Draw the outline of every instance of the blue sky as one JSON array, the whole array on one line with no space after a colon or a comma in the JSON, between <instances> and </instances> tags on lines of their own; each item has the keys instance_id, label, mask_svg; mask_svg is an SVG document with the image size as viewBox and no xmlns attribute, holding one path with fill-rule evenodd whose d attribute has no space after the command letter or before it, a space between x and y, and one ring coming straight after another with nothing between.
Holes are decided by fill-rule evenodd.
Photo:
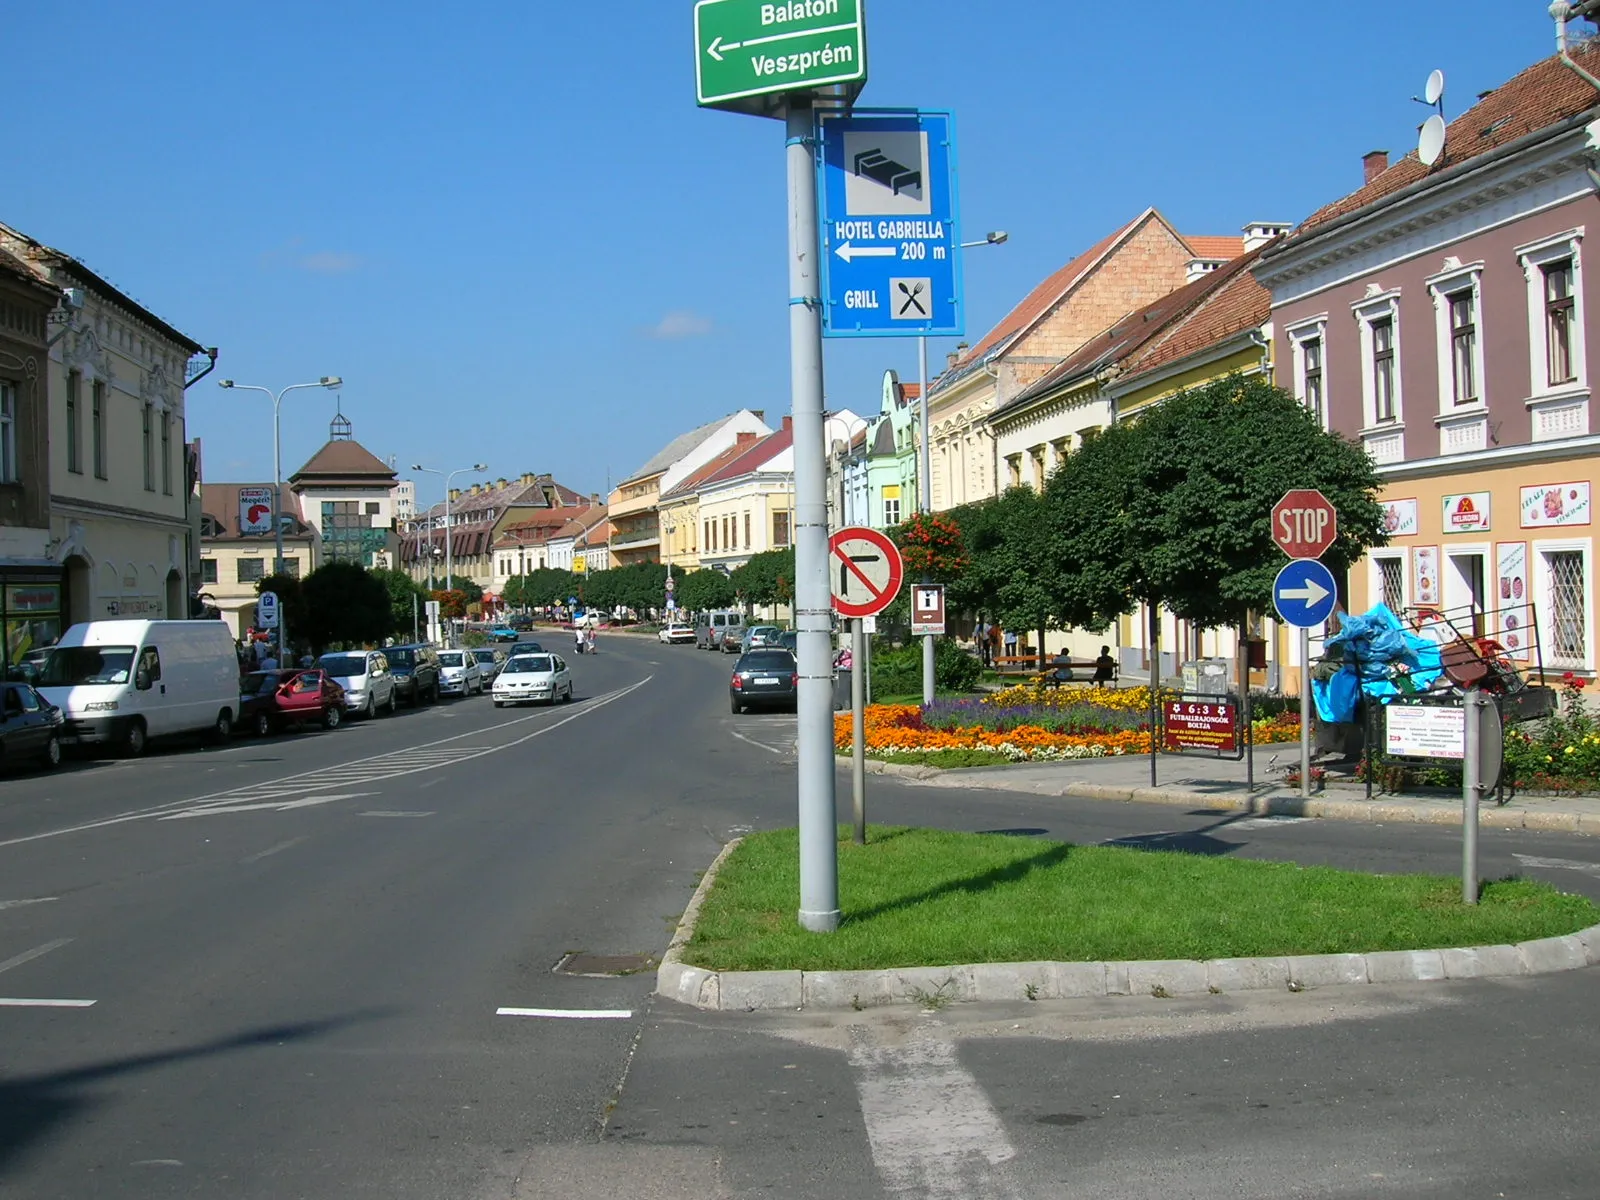
<instances>
[{"instance_id":1,"label":"blue sky","mask_svg":"<svg viewBox=\"0 0 1600 1200\"><path fill-rule=\"evenodd\" d=\"M338 373L358 440L382 457L449 468L486 460L493 476L543 470L586 492L628 475L675 434L740 406L764 409L773 425L789 407L782 124L695 107L689 0L487 3L450 9L411 1L253 4L99 2L10 6L6 41L34 48L7 63L8 93L20 106L11 168L0 186L0 220L77 256L199 342L222 348L218 373L189 392L190 435L204 438L206 476L214 482L271 478L271 405L258 395L215 388L219 376L276 387ZM1322 10L1256 0L1135 8L1073 0L869 0L870 79L861 104L953 109L958 119L964 237L1003 227L1011 243L968 253L968 336L974 340L1047 273L1152 203L1186 233L1234 233L1249 219L1295 220L1360 184L1363 151L1411 149L1424 109L1410 101L1434 66L1446 71L1448 116L1554 48L1545 0L1465 0L1447 7L1353 0ZM916 379L915 339L828 342L828 406L873 410L886 367ZM333 398L306 391L284 401L283 455L286 475L325 441ZM439 480L422 477L422 499L438 499ZM934 366L954 341L933 343Z\"/></svg>"}]
</instances>

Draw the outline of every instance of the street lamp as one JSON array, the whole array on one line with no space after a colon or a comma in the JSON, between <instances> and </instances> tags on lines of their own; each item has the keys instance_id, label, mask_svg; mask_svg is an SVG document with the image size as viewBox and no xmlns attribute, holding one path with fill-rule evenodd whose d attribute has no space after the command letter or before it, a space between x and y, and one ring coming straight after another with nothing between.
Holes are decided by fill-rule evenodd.
<instances>
[{"instance_id":1,"label":"street lamp","mask_svg":"<svg viewBox=\"0 0 1600 1200\"><path fill-rule=\"evenodd\" d=\"M219 381L219 386L225 389L258 391L272 397L274 406L273 437L274 460L273 519L275 538L274 575L283 570L283 535L282 531L280 410L283 397L291 391L312 388L336 389L342 385L342 376L322 376L318 382L290 385L275 393L266 387L258 385L240 385L230 378ZM280 666L285 665L285 621L280 605L277 632L277 656Z\"/></svg>"},{"instance_id":2,"label":"street lamp","mask_svg":"<svg viewBox=\"0 0 1600 1200\"><path fill-rule=\"evenodd\" d=\"M489 469L487 464L478 463L466 468L460 468L449 472L424 467L420 464L413 464L411 469L418 472L442 475L445 479L445 528L446 592L453 589L453 535L451 525L451 511L450 484L456 474L479 472L485 472Z\"/></svg>"},{"instance_id":3,"label":"street lamp","mask_svg":"<svg viewBox=\"0 0 1600 1200\"><path fill-rule=\"evenodd\" d=\"M927 337L923 336L918 339L920 393L919 398L919 420L921 443L918 512L931 513L931 433L929 423L929 388L927 358ZM924 638L923 670L923 697L925 705L933 703L935 686L935 648L933 636L929 635ZM990 231L984 238L958 244L961 250L1005 243L1010 236L1006 231Z\"/></svg>"}]
</instances>

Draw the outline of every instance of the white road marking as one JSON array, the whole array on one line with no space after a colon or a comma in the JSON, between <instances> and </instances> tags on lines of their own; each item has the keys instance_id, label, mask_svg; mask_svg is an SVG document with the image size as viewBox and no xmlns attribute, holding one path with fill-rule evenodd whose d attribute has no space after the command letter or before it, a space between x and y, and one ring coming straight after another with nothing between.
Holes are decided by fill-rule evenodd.
<instances>
[{"instance_id":1,"label":"white road marking","mask_svg":"<svg viewBox=\"0 0 1600 1200\"><path fill-rule=\"evenodd\" d=\"M95 1005L98 1001L82 999L18 998L0 997L0 1008L86 1008Z\"/></svg>"},{"instance_id":2,"label":"white road marking","mask_svg":"<svg viewBox=\"0 0 1600 1200\"><path fill-rule=\"evenodd\" d=\"M1001 1120L979 1083L959 1063L954 1045L938 1037L932 1026L925 1026L913 1032L907 1042L890 1045L872 1045L864 1028L853 1028L849 1061L855 1072L860 1104L875 1165L888 1194L924 1200L1020 1200L1022 1195L1004 1165L1017 1156Z\"/></svg>"},{"instance_id":3,"label":"white road marking","mask_svg":"<svg viewBox=\"0 0 1600 1200\"><path fill-rule=\"evenodd\" d=\"M780 756L784 755L787 751L767 745L746 736L736 728L731 730L734 737L751 745Z\"/></svg>"},{"instance_id":4,"label":"white road marking","mask_svg":"<svg viewBox=\"0 0 1600 1200\"><path fill-rule=\"evenodd\" d=\"M0 901L0 910L16 908L55 901L59 898L51 896L38 898L4 901Z\"/></svg>"},{"instance_id":5,"label":"white road marking","mask_svg":"<svg viewBox=\"0 0 1600 1200\"><path fill-rule=\"evenodd\" d=\"M286 840L264 850L251 855L241 860L241 864L250 864L264 859L291 848L309 839L309 835Z\"/></svg>"},{"instance_id":6,"label":"white road marking","mask_svg":"<svg viewBox=\"0 0 1600 1200\"><path fill-rule=\"evenodd\" d=\"M463 747L455 757L439 762L417 761L417 752L543 719L549 710L439 740L404 752L379 754L332 769L315 769L271 781L184 800L172 801L101 820L0 841L0 849L150 818L211 802L222 804L319 791L357 782L367 783L407 776L508 750L583 718L647 685L653 678L653 674L633 684L585 702L577 711L502 745ZM351 769L361 765L369 767L364 775Z\"/></svg>"},{"instance_id":7,"label":"white road marking","mask_svg":"<svg viewBox=\"0 0 1600 1200\"><path fill-rule=\"evenodd\" d=\"M68 938L60 938L44 944L0 962L0 974L17 967L23 965L70 943L74 939Z\"/></svg>"},{"instance_id":8,"label":"white road marking","mask_svg":"<svg viewBox=\"0 0 1600 1200\"><path fill-rule=\"evenodd\" d=\"M203 805L159 817L160 821L184 819L207 815L235 813L270 809L279 812L301 808L324 805L338 801L370 797L379 793L368 793L316 795L281 803L275 798L265 802L230 805Z\"/></svg>"},{"instance_id":9,"label":"white road marking","mask_svg":"<svg viewBox=\"0 0 1600 1200\"><path fill-rule=\"evenodd\" d=\"M431 811L374 810L370 810L358 814L364 817L389 818L421 818L430 817L437 814Z\"/></svg>"},{"instance_id":10,"label":"white road marking","mask_svg":"<svg viewBox=\"0 0 1600 1200\"><path fill-rule=\"evenodd\" d=\"M1284 815L1248 818L1225 823L1223 829L1251 829L1268 828L1313 820L1314 818Z\"/></svg>"},{"instance_id":11,"label":"white road marking","mask_svg":"<svg viewBox=\"0 0 1600 1200\"><path fill-rule=\"evenodd\" d=\"M497 1009L496 1015L522 1017L568 1019L629 1019L633 1015L631 1010L588 1010L503 1007Z\"/></svg>"},{"instance_id":12,"label":"white road marking","mask_svg":"<svg viewBox=\"0 0 1600 1200\"><path fill-rule=\"evenodd\" d=\"M1539 868L1573 870L1600 877L1600 863L1554 858L1513 854L1516 859L1525 866Z\"/></svg>"}]
</instances>

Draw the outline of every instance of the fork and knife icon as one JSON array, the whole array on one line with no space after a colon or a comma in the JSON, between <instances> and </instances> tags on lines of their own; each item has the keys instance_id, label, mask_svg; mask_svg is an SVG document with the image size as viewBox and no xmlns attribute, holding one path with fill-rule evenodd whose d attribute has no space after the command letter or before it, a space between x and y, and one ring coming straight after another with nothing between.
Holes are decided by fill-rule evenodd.
<instances>
[{"instance_id":1,"label":"fork and knife icon","mask_svg":"<svg viewBox=\"0 0 1600 1200\"><path fill-rule=\"evenodd\" d=\"M903 317L910 313L914 307L916 315L925 317L929 313L918 298L925 289L925 283L919 280L909 287L905 281L897 281L897 287L899 292L905 297L905 301L900 305L897 315Z\"/></svg>"}]
</instances>

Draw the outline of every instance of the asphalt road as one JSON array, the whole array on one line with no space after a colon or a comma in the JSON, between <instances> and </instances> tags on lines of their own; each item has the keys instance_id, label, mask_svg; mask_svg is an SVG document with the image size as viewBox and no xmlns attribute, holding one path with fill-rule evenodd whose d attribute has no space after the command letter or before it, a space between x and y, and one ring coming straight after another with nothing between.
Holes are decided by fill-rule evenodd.
<instances>
[{"instance_id":1,"label":"asphalt road","mask_svg":"<svg viewBox=\"0 0 1600 1200\"><path fill-rule=\"evenodd\" d=\"M725 658L621 636L602 637L600 655L572 659L579 700L553 709L497 710L479 697L344 727L210 749L182 747L0 781L0 1001L0 1047L0 1191L9 1197L311 1197L920 1196L1594 1196L1593 1078L1600 1063L1592 971L1535 981L1334 990L1285 995L819 1014L703 1014L651 998L652 975L578 979L552 971L567 953L658 954L702 871L731 833L793 822L792 718L729 714ZM1459 844L1447 829L1239 819L1214 813L920 788L874 777L871 818L1091 841L1143 838L1196 850L1398 870L1454 870ZM1600 896L1600 845L1587 838L1485 832L1485 874L1525 870ZM507 1006L564 1015L499 1016Z\"/></svg>"}]
</instances>

